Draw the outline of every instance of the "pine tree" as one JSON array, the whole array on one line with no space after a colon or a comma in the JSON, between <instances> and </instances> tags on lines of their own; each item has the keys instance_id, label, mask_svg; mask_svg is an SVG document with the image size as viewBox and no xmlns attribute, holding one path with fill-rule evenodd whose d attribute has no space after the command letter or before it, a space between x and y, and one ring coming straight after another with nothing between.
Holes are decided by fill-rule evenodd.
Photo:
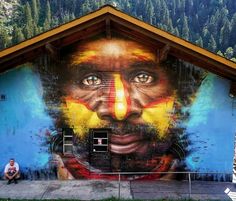
<instances>
[{"instance_id":1,"label":"pine tree","mask_svg":"<svg viewBox=\"0 0 236 201\"><path fill-rule=\"evenodd\" d=\"M123 3L123 8L125 12L129 13L129 12L131 9L131 5L129 1L127 0L125 0ZM107 4L112 5L113 4L112 0L111 1L107 1Z\"/></svg>"},{"instance_id":2,"label":"pine tree","mask_svg":"<svg viewBox=\"0 0 236 201\"><path fill-rule=\"evenodd\" d=\"M208 47L207 47L210 51L215 52L215 51L217 47L216 41L215 40L212 34L211 33L210 41L209 39Z\"/></svg>"},{"instance_id":3,"label":"pine tree","mask_svg":"<svg viewBox=\"0 0 236 201\"><path fill-rule=\"evenodd\" d=\"M27 23L23 30L24 36L26 39L32 38L34 36L33 31L33 27L28 24Z\"/></svg>"},{"instance_id":4,"label":"pine tree","mask_svg":"<svg viewBox=\"0 0 236 201\"><path fill-rule=\"evenodd\" d=\"M166 9L164 10L164 14L162 18L164 18L162 20L162 24L166 25L167 29L165 29L169 32L174 33L174 30L171 18L170 17L169 11L170 10Z\"/></svg>"},{"instance_id":5,"label":"pine tree","mask_svg":"<svg viewBox=\"0 0 236 201\"><path fill-rule=\"evenodd\" d=\"M224 57L224 54L219 50L217 53L217 55L219 55L223 57Z\"/></svg>"},{"instance_id":6,"label":"pine tree","mask_svg":"<svg viewBox=\"0 0 236 201\"><path fill-rule=\"evenodd\" d=\"M66 23L70 21L70 15L71 14L67 13L65 15L64 13L63 23Z\"/></svg>"},{"instance_id":7,"label":"pine tree","mask_svg":"<svg viewBox=\"0 0 236 201\"><path fill-rule=\"evenodd\" d=\"M159 8L160 16L160 22L163 23L164 19L168 18L167 17L167 15L166 17L168 10L167 12L168 8L165 0L160 0L160 10Z\"/></svg>"},{"instance_id":8,"label":"pine tree","mask_svg":"<svg viewBox=\"0 0 236 201\"><path fill-rule=\"evenodd\" d=\"M198 33L199 33L200 27L198 16L198 14L196 14L193 16L192 17L191 28L192 26L191 32Z\"/></svg>"},{"instance_id":9,"label":"pine tree","mask_svg":"<svg viewBox=\"0 0 236 201\"><path fill-rule=\"evenodd\" d=\"M217 33L217 27L218 21L217 23L218 18L216 17L218 14L218 10L215 17L215 15L213 15L211 16L210 21L208 24L208 26L207 26L210 33L215 34Z\"/></svg>"},{"instance_id":10,"label":"pine tree","mask_svg":"<svg viewBox=\"0 0 236 201\"><path fill-rule=\"evenodd\" d=\"M225 24L226 21L228 21L228 10L225 6L224 8L220 9L219 13L218 24L218 30L222 30L221 29Z\"/></svg>"},{"instance_id":11,"label":"pine tree","mask_svg":"<svg viewBox=\"0 0 236 201\"><path fill-rule=\"evenodd\" d=\"M13 28L12 39L12 43L15 44L16 44L24 40L25 40L24 36L21 29L18 27L16 26L18 25L14 25Z\"/></svg>"},{"instance_id":12,"label":"pine tree","mask_svg":"<svg viewBox=\"0 0 236 201\"><path fill-rule=\"evenodd\" d=\"M27 1L25 8L25 17L26 23L24 24L26 24L23 30L25 37L26 38L30 38L34 36L33 27L33 23L31 8L29 3Z\"/></svg>"},{"instance_id":13,"label":"pine tree","mask_svg":"<svg viewBox=\"0 0 236 201\"><path fill-rule=\"evenodd\" d=\"M70 21L74 20L76 18L73 12L72 14L71 12L70 17Z\"/></svg>"},{"instance_id":14,"label":"pine tree","mask_svg":"<svg viewBox=\"0 0 236 201\"><path fill-rule=\"evenodd\" d=\"M226 58L231 59L233 57L234 51L232 47L228 47L225 52L224 55Z\"/></svg>"},{"instance_id":15,"label":"pine tree","mask_svg":"<svg viewBox=\"0 0 236 201\"><path fill-rule=\"evenodd\" d=\"M179 31L177 27L175 27L174 31L173 35L174 33L174 35L179 37L180 36Z\"/></svg>"},{"instance_id":16,"label":"pine tree","mask_svg":"<svg viewBox=\"0 0 236 201\"><path fill-rule=\"evenodd\" d=\"M201 36L195 41L196 45L197 45L201 47L203 47L203 40Z\"/></svg>"},{"instance_id":17,"label":"pine tree","mask_svg":"<svg viewBox=\"0 0 236 201\"><path fill-rule=\"evenodd\" d=\"M82 5L82 15L86 14L92 11L91 8L90 4L88 0L85 0L83 4ZM111 5L111 2L108 2L106 3Z\"/></svg>"},{"instance_id":18,"label":"pine tree","mask_svg":"<svg viewBox=\"0 0 236 201\"><path fill-rule=\"evenodd\" d=\"M193 13L193 0L186 0L185 5L185 13L188 17L189 16Z\"/></svg>"},{"instance_id":19,"label":"pine tree","mask_svg":"<svg viewBox=\"0 0 236 201\"><path fill-rule=\"evenodd\" d=\"M33 20L32 17L32 12L30 4L27 2L25 8L25 14L26 24L32 25Z\"/></svg>"},{"instance_id":20,"label":"pine tree","mask_svg":"<svg viewBox=\"0 0 236 201\"><path fill-rule=\"evenodd\" d=\"M183 20L182 33L181 34L182 38L186 39L184 40L189 40L189 33L188 20L186 16L184 14Z\"/></svg>"},{"instance_id":21,"label":"pine tree","mask_svg":"<svg viewBox=\"0 0 236 201\"><path fill-rule=\"evenodd\" d=\"M51 27L51 9L49 1L47 0L46 9L45 19L44 22L43 26L44 30L45 31L49 30Z\"/></svg>"},{"instance_id":22,"label":"pine tree","mask_svg":"<svg viewBox=\"0 0 236 201\"><path fill-rule=\"evenodd\" d=\"M221 28L220 33L220 37L219 41L221 46L220 48L221 50L225 49L229 46L230 30L230 24L228 20L226 20L224 26Z\"/></svg>"},{"instance_id":23,"label":"pine tree","mask_svg":"<svg viewBox=\"0 0 236 201\"><path fill-rule=\"evenodd\" d=\"M174 19L176 14L176 0L174 0L172 3L171 16L172 19Z\"/></svg>"},{"instance_id":24,"label":"pine tree","mask_svg":"<svg viewBox=\"0 0 236 201\"><path fill-rule=\"evenodd\" d=\"M204 47L208 45L208 43L210 40L211 35L208 30L207 27L204 27L202 32L203 46L201 47Z\"/></svg>"},{"instance_id":25,"label":"pine tree","mask_svg":"<svg viewBox=\"0 0 236 201\"><path fill-rule=\"evenodd\" d=\"M233 48L234 50L234 57L236 57L236 43Z\"/></svg>"},{"instance_id":26,"label":"pine tree","mask_svg":"<svg viewBox=\"0 0 236 201\"><path fill-rule=\"evenodd\" d=\"M40 33L40 29L34 21L32 26L33 28L33 34L36 35Z\"/></svg>"},{"instance_id":27,"label":"pine tree","mask_svg":"<svg viewBox=\"0 0 236 201\"><path fill-rule=\"evenodd\" d=\"M37 25L38 24L39 16L39 9L37 4L37 0L32 0L32 11L34 23Z\"/></svg>"},{"instance_id":28,"label":"pine tree","mask_svg":"<svg viewBox=\"0 0 236 201\"><path fill-rule=\"evenodd\" d=\"M9 46L10 46L10 42L9 37L5 29L0 29L0 49L3 49Z\"/></svg>"},{"instance_id":29,"label":"pine tree","mask_svg":"<svg viewBox=\"0 0 236 201\"><path fill-rule=\"evenodd\" d=\"M230 59L232 61L236 63L236 58L234 57Z\"/></svg>"},{"instance_id":30,"label":"pine tree","mask_svg":"<svg viewBox=\"0 0 236 201\"><path fill-rule=\"evenodd\" d=\"M155 3L155 7L154 5L155 10L154 11L154 15L156 20L156 24L160 22L161 16L161 4L160 0L156 0Z\"/></svg>"},{"instance_id":31,"label":"pine tree","mask_svg":"<svg viewBox=\"0 0 236 201\"><path fill-rule=\"evenodd\" d=\"M47 20L50 25L51 25L51 17L52 19L51 13L51 9L49 1L47 1L46 8L46 18L45 16L46 22Z\"/></svg>"},{"instance_id":32,"label":"pine tree","mask_svg":"<svg viewBox=\"0 0 236 201\"><path fill-rule=\"evenodd\" d=\"M151 0L147 0L146 10L147 22L151 24L153 24L154 10L154 8Z\"/></svg>"},{"instance_id":33,"label":"pine tree","mask_svg":"<svg viewBox=\"0 0 236 201\"><path fill-rule=\"evenodd\" d=\"M235 13L232 18L231 23L231 27L230 38L230 42L235 43L236 43L236 13Z\"/></svg>"}]
</instances>

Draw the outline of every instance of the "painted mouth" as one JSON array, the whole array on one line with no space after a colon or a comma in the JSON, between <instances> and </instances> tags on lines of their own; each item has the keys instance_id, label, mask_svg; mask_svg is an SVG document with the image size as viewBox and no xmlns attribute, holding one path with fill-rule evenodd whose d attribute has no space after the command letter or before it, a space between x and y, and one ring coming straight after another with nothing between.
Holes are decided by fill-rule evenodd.
<instances>
[{"instance_id":1,"label":"painted mouth","mask_svg":"<svg viewBox=\"0 0 236 201\"><path fill-rule=\"evenodd\" d=\"M148 148L148 143L147 139L145 139L143 135L132 134L118 135L112 134L110 140L110 150L112 153L121 154L140 153L144 153Z\"/></svg>"}]
</instances>

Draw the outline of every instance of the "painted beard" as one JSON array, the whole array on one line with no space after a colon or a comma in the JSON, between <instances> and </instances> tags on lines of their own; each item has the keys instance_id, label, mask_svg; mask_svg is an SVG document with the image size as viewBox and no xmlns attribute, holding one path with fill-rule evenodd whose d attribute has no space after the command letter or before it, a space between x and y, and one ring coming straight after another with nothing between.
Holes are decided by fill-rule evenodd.
<instances>
[{"instance_id":1,"label":"painted beard","mask_svg":"<svg viewBox=\"0 0 236 201\"><path fill-rule=\"evenodd\" d=\"M100 153L100 156L108 156L106 157L102 157L97 161L91 161L91 149L92 151L91 144L91 134L87 133L85 139L78 138L77 142L75 147L77 156L79 156L79 160L87 162L94 168L98 169L102 171L114 171L131 172L168 171L171 166L174 159L178 159L181 157L179 153L184 154L184 150L181 144L177 140L176 134L171 134L176 132L171 132L172 128L166 138L162 138L158 137L158 131L154 128L148 125L134 125L126 123L121 125L114 123L109 126L110 130L111 130L108 137L109 141L108 146L109 151L106 153ZM106 163L110 163L110 170L105 167L101 167ZM164 168L163 164L163 160L166 160ZM107 161L103 161L102 158L106 158ZM99 166L100 162L101 164L100 168Z\"/></svg>"}]
</instances>

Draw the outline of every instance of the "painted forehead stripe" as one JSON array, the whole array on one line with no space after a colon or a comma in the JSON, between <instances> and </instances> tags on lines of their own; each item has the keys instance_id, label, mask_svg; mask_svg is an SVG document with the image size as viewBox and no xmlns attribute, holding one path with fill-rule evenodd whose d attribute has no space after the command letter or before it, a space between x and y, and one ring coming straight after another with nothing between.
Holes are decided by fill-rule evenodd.
<instances>
[{"instance_id":1,"label":"painted forehead stripe","mask_svg":"<svg viewBox=\"0 0 236 201\"><path fill-rule=\"evenodd\" d=\"M153 54L145 50L143 50L139 48L128 48L127 46L127 49L124 49L120 48L119 51L113 51L113 53L106 51L100 49L95 49L91 50L91 49L75 53L72 57L72 65L78 65L85 62L95 62L98 57L102 57L106 58L113 57L117 58L121 57L125 57L129 56L130 61L131 60L136 59L144 61L148 61L150 60L155 61L154 54ZM119 44L116 45L119 46ZM109 47L108 50L110 49Z\"/></svg>"}]
</instances>

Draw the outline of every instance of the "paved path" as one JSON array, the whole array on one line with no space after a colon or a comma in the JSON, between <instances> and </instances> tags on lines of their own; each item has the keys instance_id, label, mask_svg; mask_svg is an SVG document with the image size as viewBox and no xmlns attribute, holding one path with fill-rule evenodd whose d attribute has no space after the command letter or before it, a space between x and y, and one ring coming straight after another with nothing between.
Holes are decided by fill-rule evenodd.
<instances>
[{"instance_id":1,"label":"paved path","mask_svg":"<svg viewBox=\"0 0 236 201\"><path fill-rule=\"evenodd\" d=\"M17 184L13 183L7 186L5 181L0 181L0 198L4 198L35 199L74 199L89 200L93 199L95 200L112 197L117 197L119 192L118 191L118 181L86 180L79 180L63 181L56 180L52 181L21 181ZM122 197L127 199L131 198L130 187L130 182L122 182L121 187Z\"/></svg>"},{"instance_id":2,"label":"paved path","mask_svg":"<svg viewBox=\"0 0 236 201\"><path fill-rule=\"evenodd\" d=\"M53 181L21 181L17 184L6 185L6 181L0 181L0 198L37 199L65 199L98 200L100 199L119 196L119 183L116 181L92 180L79 180L63 181L55 180ZM189 198L189 189L188 182L184 181L122 181L120 187L120 194L121 198L132 199L132 198L145 200L146 199L171 198L177 199L182 198ZM193 181L191 188L191 198L205 200L209 199L222 200L230 200L236 201L236 188L232 183L222 182L209 182Z\"/></svg>"},{"instance_id":3,"label":"paved path","mask_svg":"<svg viewBox=\"0 0 236 201\"><path fill-rule=\"evenodd\" d=\"M220 200L231 200L236 201L236 188L233 183L225 182L218 182L196 181L191 182L191 190L189 187L189 183L186 181L131 181L131 192L133 198L142 199L149 199L172 198L176 199L185 198L190 198L198 200L207 200L211 199Z\"/></svg>"}]
</instances>

